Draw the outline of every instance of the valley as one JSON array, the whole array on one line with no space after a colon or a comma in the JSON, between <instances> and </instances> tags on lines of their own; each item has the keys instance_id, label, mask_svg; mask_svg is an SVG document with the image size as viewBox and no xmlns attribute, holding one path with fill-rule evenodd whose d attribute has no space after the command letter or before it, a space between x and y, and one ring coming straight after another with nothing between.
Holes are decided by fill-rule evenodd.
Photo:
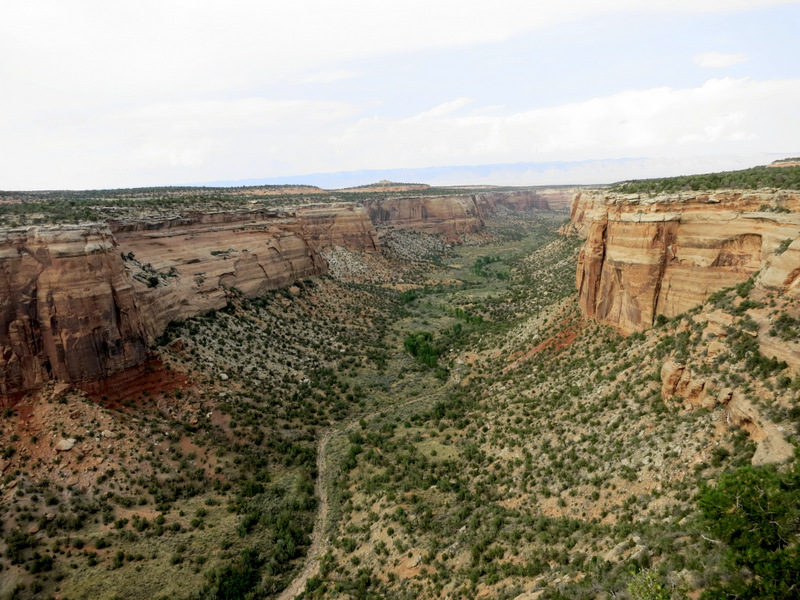
<instances>
[{"instance_id":1,"label":"valley","mask_svg":"<svg viewBox=\"0 0 800 600\"><path fill-rule=\"evenodd\" d=\"M785 480L780 489L797 495L796 447L800 433L800 307L797 293L799 206L795 189L657 193L576 189L569 213L560 189L550 197L531 190L390 189L376 200L374 190L354 190L347 202L311 200L278 205L274 195L238 192L210 207L199 194L191 213L155 214L117 198L127 217L89 228L71 221L62 204L51 211L62 223L3 230L2 370L0 598L509 598L696 598L719 587L752 585L754 565L731 562L708 503L719 483L748 470ZM793 577L798 546L795 540L768 550L787 552L787 570L771 574L778 587ZM93 216L108 215L109 199L71 200ZM265 206L241 206L256 196ZM3 218L20 219L16 207Z\"/></svg>"}]
</instances>

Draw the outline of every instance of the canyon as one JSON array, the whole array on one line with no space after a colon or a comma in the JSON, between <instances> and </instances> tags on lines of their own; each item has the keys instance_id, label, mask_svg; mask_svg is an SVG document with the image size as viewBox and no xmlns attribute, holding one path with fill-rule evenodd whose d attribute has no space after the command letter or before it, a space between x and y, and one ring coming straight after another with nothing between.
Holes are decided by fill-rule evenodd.
<instances>
[{"instance_id":1,"label":"canyon","mask_svg":"<svg viewBox=\"0 0 800 600\"><path fill-rule=\"evenodd\" d=\"M378 226L386 226L398 229L407 229L449 237L480 231L484 225L483 220L497 211L501 207L517 211L527 211L533 209L549 210L549 202L537 193L523 192L488 192L483 194L442 196L436 197L414 197L369 201L365 202L365 207L372 222Z\"/></svg>"},{"instance_id":2,"label":"canyon","mask_svg":"<svg viewBox=\"0 0 800 600\"><path fill-rule=\"evenodd\" d=\"M710 581L733 576L723 560L726 543L712 543L696 498L738 469L785 473L798 441L800 334L796 280L800 266L797 192L776 190L624 194L619 187L513 191L419 188L387 193L357 191L346 203L340 195L256 200L168 205L148 197L118 205L106 199L87 199L104 210L96 223L0 229L0 338L4 395L0 401L0 501L6 515L0 537L0 597L216 598L249 595L256 598L335 597L432 598L452 597L557 598L628 597L636 566L656 577L657 590L680 589L696 598Z\"/></svg>"},{"instance_id":3,"label":"canyon","mask_svg":"<svg viewBox=\"0 0 800 600\"><path fill-rule=\"evenodd\" d=\"M169 323L224 307L233 288L251 298L307 278L327 274L328 265L322 251L334 246L357 252L380 253L382 233L397 229L433 234L457 242L461 236L482 231L485 220L500 211L550 210L550 202L561 207L571 195L570 230L585 239L577 264L576 283L582 313L627 334L651 327L658 316L673 317L703 303L712 292L742 283L752 276L760 289L797 296L800 279L800 193L768 190L650 195L614 193L606 189L558 190L539 193L531 190L376 198L357 203L347 202L219 212L193 212L172 216L121 220L98 224L47 226L0 230L0 395L11 399L52 379L74 383L92 383L145 362L149 347ZM794 353L762 335L774 354L794 360Z\"/></svg>"},{"instance_id":4,"label":"canyon","mask_svg":"<svg viewBox=\"0 0 800 600\"><path fill-rule=\"evenodd\" d=\"M484 218L503 208L509 210L549 209L548 201L533 191L489 192L478 194L416 196L368 200L362 204L338 203L207 213L202 212L86 225L62 225L0 230L0 396L6 404L51 379L77 384L89 384L145 363L150 346L169 323L225 306L234 288L250 299L307 278L326 274L328 267L322 250L336 246L359 252L381 252L380 231L404 229L439 235L455 241L462 235L482 230Z\"/></svg>"}]
</instances>

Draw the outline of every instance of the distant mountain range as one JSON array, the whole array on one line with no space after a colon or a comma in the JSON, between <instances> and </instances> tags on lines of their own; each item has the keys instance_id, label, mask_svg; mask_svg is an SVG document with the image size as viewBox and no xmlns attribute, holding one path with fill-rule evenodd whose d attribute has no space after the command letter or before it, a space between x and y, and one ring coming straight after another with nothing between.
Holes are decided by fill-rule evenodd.
<instances>
[{"instance_id":1,"label":"distant mountain range","mask_svg":"<svg viewBox=\"0 0 800 600\"><path fill-rule=\"evenodd\" d=\"M188 185L219 186L241 186L302 184L316 186L327 189L337 189L364 185L382 180L426 183L438 186L475 184L480 185L545 185L602 184L631 179L686 175L739 169L766 164L785 157L786 153L761 153L741 156L712 156L677 158L626 158L602 160L504 163L500 164L391 169L379 169L306 174L302 175L199 182Z\"/></svg>"}]
</instances>

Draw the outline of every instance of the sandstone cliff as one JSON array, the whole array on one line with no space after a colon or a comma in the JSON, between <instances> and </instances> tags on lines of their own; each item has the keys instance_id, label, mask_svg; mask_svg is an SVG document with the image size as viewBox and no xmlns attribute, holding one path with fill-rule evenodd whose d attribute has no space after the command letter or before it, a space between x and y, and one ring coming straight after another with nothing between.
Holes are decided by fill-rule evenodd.
<instances>
[{"instance_id":1,"label":"sandstone cliff","mask_svg":"<svg viewBox=\"0 0 800 600\"><path fill-rule=\"evenodd\" d=\"M575 188L558 187L560 188L545 188L537 190L537 194L546 201L550 210L561 212L570 212L571 204L576 192Z\"/></svg>"},{"instance_id":2,"label":"sandstone cliff","mask_svg":"<svg viewBox=\"0 0 800 600\"><path fill-rule=\"evenodd\" d=\"M486 218L497 212L499 208L503 207L510 210L520 212L524 212L532 210L550 210L550 204L546 198L538 192L532 191L515 191L511 192L493 192L476 194L474 200L481 216Z\"/></svg>"},{"instance_id":3,"label":"sandstone cliff","mask_svg":"<svg viewBox=\"0 0 800 600\"><path fill-rule=\"evenodd\" d=\"M513 191L441 196L418 196L399 198L371 199L364 202L364 206L376 227L390 227L398 229L410 229L427 233L454 236L480 231L484 226L484 219L495 213L501 207L516 211L526 211L534 209L549 210L548 201L533 191Z\"/></svg>"},{"instance_id":4,"label":"sandstone cliff","mask_svg":"<svg viewBox=\"0 0 800 600\"><path fill-rule=\"evenodd\" d=\"M94 382L144 362L148 346L172 319L182 319L226 305L226 288L237 288L250 298L328 270L319 250L335 244L359 251L380 251L377 235L364 210L351 204L315 205L277 211L198 213L171 219L115 223L104 225L35 228L0 232L0 395L14 395L37 387L50 377L73 383Z\"/></svg>"},{"instance_id":5,"label":"sandstone cliff","mask_svg":"<svg viewBox=\"0 0 800 600\"><path fill-rule=\"evenodd\" d=\"M336 245L359 251L380 251L376 233L364 210L349 204L314 206L261 213L201 215L178 222L150 223L143 227L118 227L117 239L122 252L134 254L127 265L137 280L138 292L153 316L147 327L151 337L157 336L169 321L184 319L207 310L220 308L226 304L226 288L236 288L249 297L257 297L269 290L287 286L296 281L327 272L327 265L319 252L323 248ZM146 286L154 272L159 279L155 286Z\"/></svg>"},{"instance_id":6,"label":"sandstone cliff","mask_svg":"<svg viewBox=\"0 0 800 600\"><path fill-rule=\"evenodd\" d=\"M792 457L794 450L793 446L783 438L782 429L764 417L754 405L738 390L727 388L718 391L709 389L709 382L703 377L696 374L687 366L670 359L663 364L661 371L662 388L661 393L665 402L681 401L684 408L690 410L701 407L711 410L720 405L724 407L723 417L725 425L738 427L746 431L752 441L756 442L757 449L751 461L753 465L760 465L786 462Z\"/></svg>"},{"instance_id":7,"label":"sandstone cliff","mask_svg":"<svg viewBox=\"0 0 800 600\"><path fill-rule=\"evenodd\" d=\"M732 191L704 194L685 194L647 198L631 195L617 195L600 191L584 191L576 194L571 211L572 223L587 238L578 260L577 279L580 306L586 315L616 326L627 333L651 327L657 315L674 316L702 303L712 292L738 283L760 271L759 284L780 291L796 290L800 279L800 242L794 243L800 231L800 194L794 192Z\"/></svg>"},{"instance_id":8,"label":"sandstone cliff","mask_svg":"<svg viewBox=\"0 0 800 600\"><path fill-rule=\"evenodd\" d=\"M367 200L363 203L370 219L377 227L392 227L398 229L410 229L426 233L446 235L458 235L480 231L484 224L472 195L457 195L455 196L427 197L413 197Z\"/></svg>"},{"instance_id":9,"label":"sandstone cliff","mask_svg":"<svg viewBox=\"0 0 800 600\"><path fill-rule=\"evenodd\" d=\"M0 232L0 394L12 394L36 387L50 377L75 382L102 378L143 361L147 350L146 319L138 305L132 279L126 271L110 230L103 226L61 227Z\"/></svg>"},{"instance_id":10,"label":"sandstone cliff","mask_svg":"<svg viewBox=\"0 0 800 600\"><path fill-rule=\"evenodd\" d=\"M111 222L107 225L48 227L0 231L0 396L19 394L35 388L48 378L74 383L87 383L103 379L144 362L149 344L162 333L168 322L226 306L228 289L235 288L251 298L302 279L327 273L328 266L320 251L332 245L356 251L379 252L380 245L374 224L447 235L458 235L481 230L484 217L504 206L513 210L547 209L547 202L533 192L494 192L480 195L431 196L367 201L363 207L348 203L308 205L290 208L205 213L199 212L167 218Z\"/></svg>"}]
</instances>

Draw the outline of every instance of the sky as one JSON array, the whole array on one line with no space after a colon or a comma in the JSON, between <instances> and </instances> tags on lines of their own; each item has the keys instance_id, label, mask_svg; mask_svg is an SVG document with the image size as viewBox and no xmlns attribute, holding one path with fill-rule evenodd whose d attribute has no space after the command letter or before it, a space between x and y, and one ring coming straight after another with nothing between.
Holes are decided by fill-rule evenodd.
<instances>
[{"instance_id":1,"label":"sky","mask_svg":"<svg viewBox=\"0 0 800 600\"><path fill-rule=\"evenodd\" d=\"M625 178L627 168L637 177L740 168L800 153L800 0L493 0L280 0L173 1L167 0L6 0L0 10L0 189L90 189L266 179L303 182L303 175L357 171L374 180L384 170L423 169L440 183L487 183L478 170L443 168L455 166L500 165L490 174L496 184L601 183Z\"/></svg>"}]
</instances>

